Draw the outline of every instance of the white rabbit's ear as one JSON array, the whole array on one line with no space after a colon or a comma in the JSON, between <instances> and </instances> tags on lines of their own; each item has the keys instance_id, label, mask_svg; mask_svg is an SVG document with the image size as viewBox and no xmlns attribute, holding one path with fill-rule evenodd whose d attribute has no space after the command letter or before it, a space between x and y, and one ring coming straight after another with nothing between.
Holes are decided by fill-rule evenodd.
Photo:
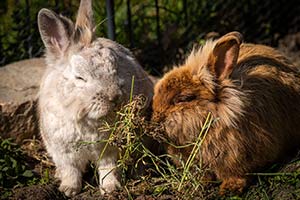
<instances>
[{"instance_id":1,"label":"white rabbit's ear","mask_svg":"<svg viewBox=\"0 0 300 200\"><path fill-rule=\"evenodd\" d=\"M58 58L58 57L63 55L71 43L71 41L72 35L74 31L74 26L71 20L68 19L62 16L60 16L55 13L54 12L47 9L43 9L39 11L38 16L38 25L42 40L47 50L47 53L51 53L54 57Z\"/></svg>"},{"instance_id":2,"label":"white rabbit's ear","mask_svg":"<svg viewBox=\"0 0 300 200\"><path fill-rule=\"evenodd\" d=\"M75 41L79 42L85 45L87 45L92 42L94 35L94 24L93 20L92 1L90 0L81 0L80 5L77 16L75 26Z\"/></svg>"},{"instance_id":3,"label":"white rabbit's ear","mask_svg":"<svg viewBox=\"0 0 300 200\"><path fill-rule=\"evenodd\" d=\"M231 32L218 39L216 43L216 44L213 49L209 56L207 65L211 73L216 76L219 80L224 80L222 79L228 78L237 62L237 58L238 60L240 46L242 42L242 35L238 32Z\"/></svg>"}]
</instances>

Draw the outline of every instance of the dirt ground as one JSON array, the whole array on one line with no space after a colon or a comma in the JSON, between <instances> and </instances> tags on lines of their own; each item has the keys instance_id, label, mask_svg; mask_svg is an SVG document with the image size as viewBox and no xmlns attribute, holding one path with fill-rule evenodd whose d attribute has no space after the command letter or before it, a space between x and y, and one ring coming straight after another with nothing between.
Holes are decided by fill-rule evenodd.
<instances>
[{"instance_id":1,"label":"dirt ground","mask_svg":"<svg viewBox=\"0 0 300 200\"><path fill-rule=\"evenodd\" d=\"M193 199L276 199L280 200L291 199L300 199L300 157L296 156L292 161L279 167L279 170L275 170L271 173L266 173L255 176L253 181L243 194L239 195L231 194L224 196L219 196L218 189L219 183L213 183L203 186L206 188L199 190L199 195L197 192L193 195ZM22 145L22 149L27 150L30 166L35 173L34 175L45 182L34 185L14 188L9 199L14 200L56 200L69 199L58 191L59 182L54 179L54 165L48 158L40 140L34 139L36 140L29 140ZM96 181L90 178L93 177L93 173L91 169L85 176L82 192L75 197L70 199L75 200L110 199L108 200L119 199L126 199L149 200L160 199L158 200L189 199L184 197L182 193L172 190L165 189L162 193L158 194L153 190L154 186L159 183L154 177L145 181L142 181L138 179L131 179L126 185L126 189L119 190L103 196L100 193L95 182ZM45 175L45 171L47 171L47 178Z\"/></svg>"}]
</instances>

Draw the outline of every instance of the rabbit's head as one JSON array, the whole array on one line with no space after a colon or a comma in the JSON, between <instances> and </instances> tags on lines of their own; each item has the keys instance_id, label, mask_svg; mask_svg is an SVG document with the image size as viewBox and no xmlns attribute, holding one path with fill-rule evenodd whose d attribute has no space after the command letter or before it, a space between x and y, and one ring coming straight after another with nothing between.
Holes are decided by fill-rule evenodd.
<instances>
[{"instance_id":1,"label":"rabbit's head","mask_svg":"<svg viewBox=\"0 0 300 200\"><path fill-rule=\"evenodd\" d=\"M127 68L132 68L135 63L133 58L128 50L114 42L103 38L96 38L94 34L94 28L92 17L92 9L91 0L82 0L80 6L75 24L70 20L47 9L42 9L38 15L38 22L40 34L46 49L46 60L48 67L43 83L45 90L52 89L60 99L62 104L73 112L70 116L76 114L78 118L87 117L93 119L97 119L105 116L114 109L126 94L123 92L124 86L127 90L131 86L124 85L124 78L121 78L119 70L126 70L119 67L120 63L127 62ZM131 83L131 79L127 82ZM40 91L45 93L47 91Z\"/></svg>"},{"instance_id":2,"label":"rabbit's head","mask_svg":"<svg viewBox=\"0 0 300 200\"><path fill-rule=\"evenodd\" d=\"M154 90L153 105L153 115L152 119L163 124L169 138L178 144L182 144L193 141L197 136L208 113L211 112L215 115L221 116L225 124L234 125L234 120L237 113L241 112L241 102L237 94L235 94L236 90L230 90L231 82L230 78L231 73L237 62L240 45L242 41L242 37L240 33L236 32L232 32L215 41L208 41L203 47L198 50L194 50L187 59L184 65L173 69L164 76L156 85Z\"/></svg>"}]
</instances>

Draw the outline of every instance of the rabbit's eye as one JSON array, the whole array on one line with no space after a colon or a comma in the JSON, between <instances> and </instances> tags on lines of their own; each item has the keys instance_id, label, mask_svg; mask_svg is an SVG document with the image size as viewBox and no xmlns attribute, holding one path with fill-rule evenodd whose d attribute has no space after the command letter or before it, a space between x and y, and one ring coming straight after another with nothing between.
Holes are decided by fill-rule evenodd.
<instances>
[{"instance_id":1,"label":"rabbit's eye","mask_svg":"<svg viewBox=\"0 0 300 200\"><path fill-rule=\"evenodd\" d=\"M86 82L87 82L84 78L79 76L75 76L75 79L80 80Z\"/></svg>"},{"instance_id":2,"label":"rabbit's eye","mask_svg":"<svg viewBox=\"0 0 300 200\"><path fill-rule=\"evenodd\" d=\"M190 102L196 99L197 97L194 95L181 95L183 96L179 96L175 97L173 101L174 101L174 104L182 103L186 102Z\"/></svg>"}]
</instances>

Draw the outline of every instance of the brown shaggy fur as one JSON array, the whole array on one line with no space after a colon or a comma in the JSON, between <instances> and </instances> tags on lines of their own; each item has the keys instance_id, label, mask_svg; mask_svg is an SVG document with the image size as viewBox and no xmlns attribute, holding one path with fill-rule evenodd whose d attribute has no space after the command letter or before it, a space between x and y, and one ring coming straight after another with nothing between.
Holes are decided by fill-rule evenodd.
<instances>
[{"instance_id":1,"label":"brown shaggy fur","mask_svg":"<svg viewBox=\"0 0 300 200\"><path fill-rule=\"evenodd\" d=\"M201 48L192 52L183 66L173 69L162 78L155 86L155 94L153 100L153 120L164 124L167 137L177 145L183 145L195 141L208 113L211 112L217 120L210 129L201 147L201 155L203 162L213 170L217 178L223 181L220 189L221 193L228 190L241 192L246 185L247 181L246 173L257 172L275 162L281 161L297 149L300 143L300 75L295 66L276 50L267 46L242 43L242 35L237 32L232 32L215 41L209 41ZM182 154L185 159L189 156L190 151L168 146L168 153L175 155Z\"/></svg>"}]
</instances>

